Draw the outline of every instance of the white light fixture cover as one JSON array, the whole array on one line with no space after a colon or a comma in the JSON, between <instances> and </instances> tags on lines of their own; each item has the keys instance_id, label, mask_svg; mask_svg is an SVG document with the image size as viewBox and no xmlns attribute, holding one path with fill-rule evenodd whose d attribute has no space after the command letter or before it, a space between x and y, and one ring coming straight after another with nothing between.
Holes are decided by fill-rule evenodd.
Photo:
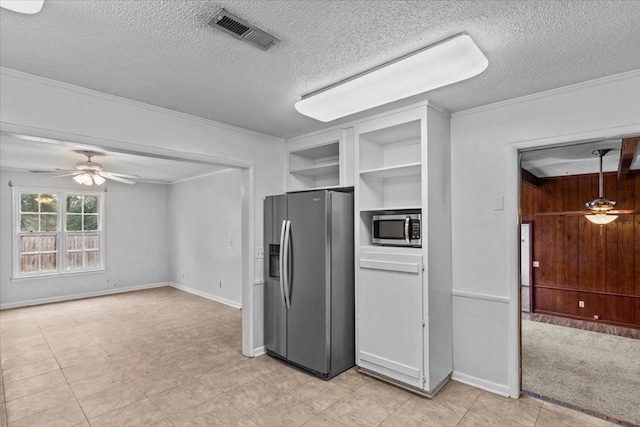
<instances>
[{"instance_id":1,"label":"white light fixture cover","mask_svg":"<svg viewBox=\"0 0 640 427\"><path fill-rule=\"evenodd\" d=\"M488 60L468 34L462 33L342 82L306 96L295 104L296 111L320 121L327 122L368 109L464 80L482 73L488 67Z\"/></svg>"},{"instance_id":2,"label":"white light fixture cover","mask_svg":"<svg viewBox=\"0 0 640 427\"><path fill-rule=\"evenodd\" d=\"M80 184L89 186L94 184L101 185L106 182L105 178L101 176L94 172L87 171L76 175L72 177L76 182Z\"/></svg>"},{"instance_id":3,"label":"white light fixture cover","mask_svg":"<svg viewBox=\"0 0 640 427\"><path fill-rule=\"evenodd\" d=\"M618 217L617 215L605 214L588 214L584 216L591 222L598 225L605 225L610 223L616 220Z\"/></svg>"},{"instance_id":4,"label":"white light fixture cover","mask_svg":"<svg viewBox=\"0 0 640 427\"><path fill-rule=\"evenodd\" d=\"M104 178L96 173L95 172L92 176L93 180L94 181L96 185L101 185L106 181L105 178Z\"/></svg>"},{"instance_id":5,"label":"white light fixture cover","mask_svg":"<svg viewBox=\"0 0 640 427\"><path fill-rule=\"evenodd\" d=\"M77 182L79 184L83 184L84 182L83 178L83 174L78 174L80 175L75 175L73 176L73 180Z\"/></svg>"},{"instance_id":6,"label":"white light fixture cover","mask_svg":"<svg viewBox=\"0 0 640 427\"><path fill-rule=\"evenodd\" d=\"M35 14L41 11L45 0L0 0L0 7L16 12L26 14Z\"/></svg>"}]
</instances>

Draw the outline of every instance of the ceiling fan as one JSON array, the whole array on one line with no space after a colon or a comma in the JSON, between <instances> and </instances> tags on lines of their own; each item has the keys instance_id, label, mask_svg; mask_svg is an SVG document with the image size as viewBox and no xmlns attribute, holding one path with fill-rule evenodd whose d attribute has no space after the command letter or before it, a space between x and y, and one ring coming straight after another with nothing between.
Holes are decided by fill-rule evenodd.
<instances>
[{"instance_id":1,"label":"ceiling fan","mask_svg":"<svg viewBox=\"0 0 640 427\"><path fill-rule=\"evenodd\" d=\"M603 158L611 149L597 149L592 151L592 154L599 157L599 188L598 197L591 201L586 202L585 205L588 210L584 211L551 212L539 213L535 215L584 215L586 219L596 224L602 225L610 223L616 220L619 215L635 214L635 210L615 210L616 202L608 199L604 197Z\"/></svg>"},{"instance_id":2,"label":"ceiling fan","mask_svg":"<svg viewBox=\"0 0 640 427\"><path fill-rule=\"evenodd\" d=\"M138 179L139 175L108 172L103 169L102 165L91 160L97 153L90 151L81 151L87 158L87 162L78 162L76 165L76 170L66 170L62 169L48 170L29 170L33 173L53 174L57 177L73 176L73 178L77 183L85 185L101 185L108 179L131 185L136 183L131 179Z\"/></svg>"}]
</instances>

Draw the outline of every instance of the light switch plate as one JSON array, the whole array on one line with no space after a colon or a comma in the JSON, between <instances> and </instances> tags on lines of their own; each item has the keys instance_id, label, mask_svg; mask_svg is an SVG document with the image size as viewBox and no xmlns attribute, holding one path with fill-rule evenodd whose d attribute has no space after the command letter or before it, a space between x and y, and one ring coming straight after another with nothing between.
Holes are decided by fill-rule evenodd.
<instances>
[{"instance_id":1,"label":"light switch plate","mask_svg":"<svg viewBox=\"0 0 640 427\"><path fill-rule=\"evenodd\" d=\"M264 257L264 248L262 247L256 247L255 252L255 258L258 259L263 259Z\"/></svg>"}]
</instances>

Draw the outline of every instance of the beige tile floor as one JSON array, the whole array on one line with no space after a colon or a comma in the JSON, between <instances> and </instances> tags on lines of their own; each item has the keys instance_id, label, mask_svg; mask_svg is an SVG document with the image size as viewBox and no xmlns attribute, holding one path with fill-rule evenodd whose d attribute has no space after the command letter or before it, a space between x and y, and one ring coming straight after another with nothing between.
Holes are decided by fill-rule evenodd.
<instances>
[{"instance_id":1,"label":"beige tile floor","mask_svg":"<svg viewBox=\"0 0 640 427\"><path fill-rule=\"evenodd\" d=\"M425 399L360 374L354 368L326 382L291 368L267 356L246 358L241 355L241 311L175 289L167 287L95 298L0 311L1 380L0 385L0 426L119 426L326 426L331 427L354 426L613 426L610 422L528 397L517 400L501 397L455 381L450 381L433 400Z\"/></svg>"}]
</instances>

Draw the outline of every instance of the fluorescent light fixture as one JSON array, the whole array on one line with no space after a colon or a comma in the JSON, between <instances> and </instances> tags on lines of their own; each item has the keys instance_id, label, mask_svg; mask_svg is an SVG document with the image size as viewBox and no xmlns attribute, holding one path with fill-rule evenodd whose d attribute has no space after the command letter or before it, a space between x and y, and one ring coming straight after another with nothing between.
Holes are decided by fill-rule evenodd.
<instances>
[{"instance_id":1,"label":"fluorescent light fixture","mask_svg":"<svg viewBox=\"0 0 640 427\"><path fill-rule=\"evenodd\" d=\"M598 225L605 225L611 223L617 219L618 217L617 215L601 214L588 214L584 216L591 222Z\"/></svg>"},{"instance_id":2,"label":"fluorescent light fixture","mask_svg":"<svg viewBox=\"0 0 640 427\"><path fill-rule=\"evenodd\" d=\"M16 12L26 14L35 14L41 11L45 0L0 0L0 7Z\"/></svg>"},{"instance_id":3,"label":"fluorescent light fixture","mask_svg":"<svg viewBox=\"0 0 640 427\"><path fill-rule=\"evenodd\" d=\"M473 77L483 72L488 67L488 60L468 34L462 33L387 63L361 74L306 96L294 104L298 112L323 122L327 122L368 109L435 89Z\"/></svg>"}]
</instances>

